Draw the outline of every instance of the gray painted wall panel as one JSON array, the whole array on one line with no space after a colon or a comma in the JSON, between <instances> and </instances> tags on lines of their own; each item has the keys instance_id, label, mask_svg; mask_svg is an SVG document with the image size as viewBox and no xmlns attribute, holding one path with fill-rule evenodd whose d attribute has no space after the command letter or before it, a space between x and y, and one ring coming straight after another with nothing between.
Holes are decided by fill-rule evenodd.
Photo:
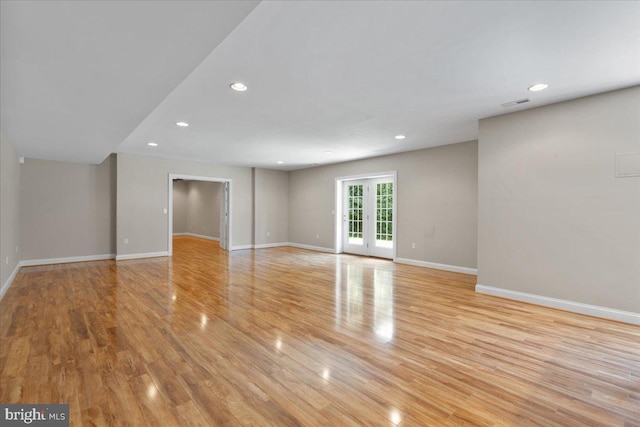
<instances>
[{"instance_id":1,"label":"gray painted wall panel","mask_svg":"<svg viewBox=\"0 0 640 427\"><path fill-rule=\"evenodd\" d=\"M174 180L173 185L173 225L172 229L173 233L184 233L188 232L188 182L181 180Z\"/></svg>"},{"instance_id":2,"label":"gray painted wall panel","mask_svg":"<svg viewBox=\"0 0 640 427\"><path fill-rule=\"evenodd\" d=\"M253 218L251 183L251 169L247 168L215 165L214 164L118 153L117 254L122 255L163 252L167 251L168 214L164 214L164 209L168 207L168 179L169 173L232 179L232 230L233 246L252 244L251 230ZM124 244L125 237L129 240L129 244Z\"/></svg>"},{"instance_id":3,"label":"gray painted wall panel","mask_svg":"<svg viewBox=\"0 0 640 427\"><path fill-rule=\"evenodd\" d=\"M21 259L20 210L20 165L18 161L18 155L11 143L6 138L0 131L0 288L4 285L15 269ZM20 250L16 253L16 245Z\"/></svg>"},{"instance_id":4,"label":"gray painted wall panel","mask_svg":"<svg viewBox=\"0 0 640 427\"><path fill-rule=\"evenodd\" d=\"M220 238L220 217L222 198L221 190L223 185L217 182L197 181L188 181L188 232L210 237Z\"/></svg>"},{"instance_id":5,"label":"gray painted wall panel","mask_svg":"<svg viewBox=\"0 0 640 427\"><path fill-rule=\"evenodd\" d=\"M476 267L477 211L477 141L461 143L339 164L294 171L289 174L289 238L291 242L334 249L334 240L335 178L345 176L397 170L397 257L471 268Z\"/></svg>"},{"instance_id":6,"label":"gray painted wall panel","mask_svg":"<svg viewBox=\"0 0 640 427\"><path fill-rule=\"evenodd\" d=\"M640 151L640 86L631 88L487 119L480 120L479 176L478 284L634 312L640 312L640 177L615 178L615 153Z\"/></svg>"},{"instance_id":7,"label":"gray painted wall panel","mask_svg":"<svg viewBox=\"0 0 640 427\"><path fill-rule=\"evenodd\" d=\"M254 171L255 187L255 245L274 243L283 243L289 241L288 230L289 198L289 172L256 168Z\"/></svg>"},{"instance_id":8,"label":"gray painted wall panel","mask_svg":"<svg viewBox=\"0 0 640 427\"><path fill-rule=\"evenodd\" d=\"M21 228L23 247L22 259L27 260L115 254L115 247L116 157L112 155L99 165L29 159L21 166Z\"/></svg>"}]
</instances>

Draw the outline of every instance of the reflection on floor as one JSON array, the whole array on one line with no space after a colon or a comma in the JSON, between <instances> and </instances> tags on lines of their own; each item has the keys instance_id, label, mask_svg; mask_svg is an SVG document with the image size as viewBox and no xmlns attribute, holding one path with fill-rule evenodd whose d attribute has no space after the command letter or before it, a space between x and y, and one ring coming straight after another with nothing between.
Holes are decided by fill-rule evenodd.
<instances>
[{"instance_id":1,"label":"reflection on floor","mask_svg":"<svg viewBox=\"0 0 640 427\"><path fill-rule=\"evenodd\" d=\"M334 255L289 248L238 251L227 255L215 242L188 237L175 238L174 258L83 263L22 269L0 304L0 401L4 403L70 403L72 425L404 425L636 425L640 423L640 328L473 293L475 277L353 256Z\"/></svg>"}]
</instances>

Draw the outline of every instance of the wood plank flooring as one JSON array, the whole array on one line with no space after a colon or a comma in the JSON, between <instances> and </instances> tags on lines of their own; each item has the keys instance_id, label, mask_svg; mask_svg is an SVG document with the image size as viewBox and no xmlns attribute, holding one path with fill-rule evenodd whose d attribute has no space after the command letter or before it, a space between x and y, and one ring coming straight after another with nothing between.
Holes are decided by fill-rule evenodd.
<instances>
[{"instance_id":1,"label":"wood plank flooring","mask_svg":"<svg viewBox=\"0 0 640 427\"><path fill-rule=\"evenodd\" d=\"M239 251L228 255L213 242L189 237L175 238L175 257L125 261L107 261L23 268L0 303L0 401L4 403L70 403L71 425L227 426L244 425L375 426L524 425L559 426L640 426L640 328L474 293L475 277L347 255L339 256L288 248Z\"/></svg>"}]
</instances>

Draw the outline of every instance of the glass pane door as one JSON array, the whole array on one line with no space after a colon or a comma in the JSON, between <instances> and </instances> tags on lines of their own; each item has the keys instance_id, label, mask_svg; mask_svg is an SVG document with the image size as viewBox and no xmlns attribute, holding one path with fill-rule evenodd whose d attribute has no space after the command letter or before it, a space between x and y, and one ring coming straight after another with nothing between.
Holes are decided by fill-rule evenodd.
<instances>
[{"instance_id":1,"label":"glass pane door","mask_svg":"<svg viewBox=\"0 0 640 427\"><path fill-rule=\"evenodd\" d=\"M389 258L393 258L393 249L394 245L393 232L393 228L394 184L392 178L385 178L381 179L376 179L372 180L371 188L376 190L372 195L375 199L375 214L372 216L375 223L373 229L375 230L373 238L373 247L371 251L371 255Z\"/></svg>"},{"instance_id":2,"label":"glass pane door","mask_svg":"<svg viewBox=\"0 0 640 427\"><path fill-rule=\"evenodd\" d=\"M366 218L366 207L367 201L365 196L366 190L366 183L361 181L353 181L345 184L344 200L345 204L344 209L344 215L345 217L343 234L345 239L343 243L345 252L361 254L366 255L366 233L367 229Z\"/></svg>"},{"instance_id":3,"label":"glass pane door","mask_svg":"<svg viewBox=\"0 0 640 427\"><path fill-rule=\"evenodd\" d=\"M344 204L343 239L343 248L345 252L388 258L394 258L394 229L393 225L394 207L394 177L387 177L345 182L343 197Z\"/></svg>"},{"instance_id":4,"label":"glass pane door","mask_svg":"<svg viewBox=\"0 0 640 427\"><path fill-rule=\"evenodd\" d=\"M363 245L363 198L364 186L360 184L358 185L349 185L349 200L348 221L349 227L348 240L350 244L354 244Z\"/></svg>"}]
</instances>

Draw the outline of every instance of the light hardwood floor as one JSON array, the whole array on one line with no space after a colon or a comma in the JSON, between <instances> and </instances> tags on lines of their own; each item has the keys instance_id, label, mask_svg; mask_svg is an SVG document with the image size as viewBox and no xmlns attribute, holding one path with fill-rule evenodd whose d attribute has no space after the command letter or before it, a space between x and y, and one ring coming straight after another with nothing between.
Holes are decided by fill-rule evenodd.
<instances>
[{"instance_id":1,"label":"light hardwood floor","mask_svg":"<svg viewBox=\"0 0 640 427\"><path fill-rule=\"evenodd\" d=\"M447 425L640 426L640 328L474 293L475 277L353 256L324 254L289 248L238 251L229 256L213 242L184 236L175 239L175 257L114 262L109 261L23 268L0 304L0 401L4 403L70 403L72 425L338 425Z\"/></svg>"}]
</instances>

